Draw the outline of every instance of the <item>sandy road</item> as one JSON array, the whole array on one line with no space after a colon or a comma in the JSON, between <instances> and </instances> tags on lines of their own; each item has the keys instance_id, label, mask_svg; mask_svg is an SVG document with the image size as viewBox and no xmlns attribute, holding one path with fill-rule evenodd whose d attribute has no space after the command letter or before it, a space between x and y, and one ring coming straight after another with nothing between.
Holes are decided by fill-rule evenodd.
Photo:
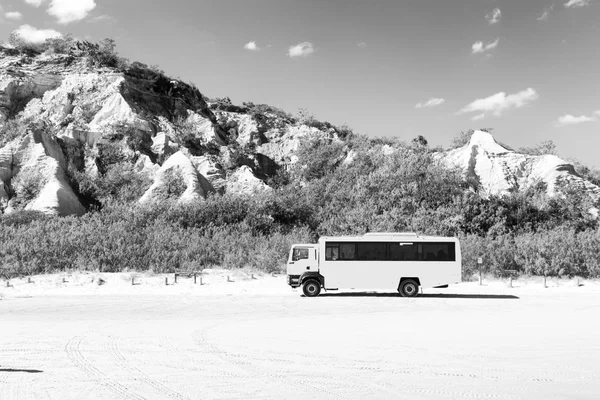
<instances>
[{"instance_id":1,"label":"sandy road","mask_svg":"<svg viewBox=\"0 0 600 400\"><path fill-rule=\"evenodd\" d=\"M353 294L330 294L312 300L290 291L262 295L254 294L197 296L181 295L61 296L0 299L0 400L50 399L175 399L525 399L597 399L600 394L600 345L597 319L600 314L600 291L561 290L531 292L516 289L472 288L472 294L454 296L462 287L458 286L441 295L430 293L425 297L407 300L393 295Z\"/></svg>"}]
</instances>

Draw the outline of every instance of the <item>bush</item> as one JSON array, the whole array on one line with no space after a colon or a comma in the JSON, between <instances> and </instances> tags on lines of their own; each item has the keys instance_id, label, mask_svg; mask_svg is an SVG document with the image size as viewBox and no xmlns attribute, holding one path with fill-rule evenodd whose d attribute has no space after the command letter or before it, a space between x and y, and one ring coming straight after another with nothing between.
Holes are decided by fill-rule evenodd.
<instances>
[{"instance_id":1,"label":"bush","mask_svg":"<svg viewBox=\"0 0 600 400\"><path fill-rule=\"evenodd\" d=\"M44 213L37 211L24 211L19 211L8 214L0 215L0 226L4 226L19 227L25 226L35 221L42 220L48 218Z\"/></svg>"},{"instance_id":2,"label":"bush","mask_svg":"<svg viewBox=\"0 0 600 400\"><path fill-rule=\"evenodd\" d=\"M544 141L532 147L523 147L518 149L517 152L521 153L535 156L550 155L558 155L557 152L556 145L550 140Z\"/></svg>"},{"instance_id":3,"label":"bush","mask_svg":"<svg viewBox=\"0 0 600 400\"><path fill-rule=\"evenodd\" d=\"M244 102L243 105L246 109L248 114L250 114L254 116L259 115L268 115L270 114L280 119L294 123L296 122L296 119L290 114L279 108L264 104L255 104L251 102Z\"/></svg>"},{"instance_id":4,"label":"bush","mask_svg":"<svg viewBox=\"0 0 600 400\"><path fill-rule=\"evenodd\" d=\"M168 199L177 199L181 197L185 191L187 187L184 177L180 169L176 167L172 167L163 172L162 177L162 185L157 188L156 191L157 196L163 200Z\"/></svg>"},{"instance_id":5,"label":"bush","mask_svg":"<svg viewBox=\"0 0 600 400\"><path fill-rule=\"evenodd\" d=\"M4 147L8 143L17 138L25 134L26 130L24 125L20 123L16 120L7 120L4 124L0 125L0 148Z\"/></svg>"},{"instance_id":6,"label":"bush","mask_svg":"<svg viewBox=\"0 0 600 400\"><path fill-rule=\"evenodd\" d=\"M37 198L47 181L40 172L32 167L24 167L11 182L13 190L16 196L15 206L19 208L24 207L30 202L36 198Z\"/></svg>"},{"instance_id":7,"label":"bush","mask_svg":"<svg viewBox=\"0 0 600 400\"><path fill-rule=\"evenodd\" d=\"M291 243L306 242L314 239L307 228L278 229L267 235L256 234L244 223L228 221L220 225L210 224L198 228L191 226L184 227L176 221L185 221L186 212L192 211L187 207L167 201L164 205L150 207L109 204L100 212L93 212L79 217L33 219L26 224L4 224L5 218L0 219L0 255L3 261L0 267L0 274L11 276L53 272L71 269L111 272L129 270L163 272L172 272L178 268L222 266L233 268L249 266L268 271L282 271ZM228 216L224 212L221 217Z\"/></svg>"},{"instance_id":8,"label":"bush","mask_svg":"<svg viewBox=\"0 0 600 400\"><path fill-rule=\"evenodd\" d=\"M315 179L319 179L333 172L342 161L346 155L346 148L344 143L319 138L315 138L301 144L296 154L298 158L297 164L300 169L298 172L302 178L308 181Z\"/></svg>"},{"instance_id":9,"label":"bush","mask_svg":"<svg viewBox=\"0 0 600 400\"><path fill-rule=\"evenodd\" d=\"M116 43L113 39L107 38L97 43L91 43L86 41L82 42L82 47L85 48L85 53L89 58L90 64L94 67L106 67L115 68L121 70L125 70L129 65L128 60L122 57L120 57L116 49Z\"/></svg>"},{"instance_id":10,"label":"bush","mask_svg":"<svg viewBox=\"0 0 600 400\"><path fill-rule=\"evenodd\" d=\"M450 150L462 147L469 143L470 139L474 132L475 131L471 129L466 131L461 131L457 136L453 137L450 144L449 149Z\"/></svg>"}]
</instances>

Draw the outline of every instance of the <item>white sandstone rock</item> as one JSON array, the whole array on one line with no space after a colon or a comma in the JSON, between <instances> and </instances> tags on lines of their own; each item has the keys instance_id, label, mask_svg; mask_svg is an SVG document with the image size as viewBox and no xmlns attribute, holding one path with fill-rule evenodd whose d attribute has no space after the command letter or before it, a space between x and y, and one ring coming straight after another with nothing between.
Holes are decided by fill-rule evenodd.
<instances>
[{"instance_id":1,"label":"white sandstone rock","mask_svg":"<svg viewBox=\"0 0 600 400\"><path fill-rule=\"evenodd\" d=\"M167 171L173 172L180 176L185 186L185 190L178 200L181 202L197 201L205 198L209 192L214 190L206 178L199 174L191 160L186 155L179 151L167 159L157 172L155 180L151 186L144 194L140 200L141 203L152 201L157 199L158 193L165 188Z\"/></svg>"},{"instance_id":2,"label":"white sandstone rock","mask_svg":"<svg viewBox=\"0 0 600 400\"><path fill-rule=\"evenodd\" d=\"M271 190L273 189L267 185L261 180L255 176L251 169L247 166L242 166L230 175L227 180L226 188L227 192L248 195L259 193Z\"/></svg>"},{"instance_id":3,"label":"white sandstone rock","mask_svg":"<svg viewBox=\"0 0 600 400\"><path fill-rule=\"evenodd\" d=\"M435 155L448 165L458 166L463 169L467 175L475 176L479 181L484 194L492 195L503 194L516 190L521 190L541 182L546 183L548 195L553 195L557 193L561 184L575 185L595 198L600 197L600 188L574 174L572 165L556 156L552 155L535 156L517 153L502 146L496 142L491 134L481 131L475 131L472 136L469 143L462 147L450 151L438 153Z\"/></svg>"}]
</instances>

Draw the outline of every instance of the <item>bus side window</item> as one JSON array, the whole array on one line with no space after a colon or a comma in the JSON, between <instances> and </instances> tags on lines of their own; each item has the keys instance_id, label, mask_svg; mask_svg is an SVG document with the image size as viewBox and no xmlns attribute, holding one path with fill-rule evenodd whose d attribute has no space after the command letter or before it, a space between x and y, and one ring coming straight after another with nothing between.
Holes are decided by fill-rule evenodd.
<instances>
[{"instance_id":1,"label":"bus side window","mask_svg":"<svg viewBox=\"0 0 600 400\"><path fill-rule=\"evenodd\" d=\"M331 246L328 245L326 248L326 260L329 261L334 261L339 259L339 245Z\"/></svg>"},{"instance_id":2,"label":"bus side window","mask_svg":"<svg viewBox=\"0 0 600 400\"><path fill-rule=\"evenodd\" d=\"M340 255L341 259L346 260L354 260L356 255L356 247L354 243L341 243L340 246Z\"/></svg>"},{"instance_id":3,"label":"bus side window","mask_svg":"<svg viewBox=\"0 0 600 400\"><path fill-rule=\"evenodd\" d=\"M425 257L421 260L430 261L455 261L456 257L455 252L455 244L452 242L432 242L428 243L423 243L423 254Z\"/></svg>"},{"instance_id":4,"label":"bus side window","mask_svg":"<svg viewBox=\"0 0 600 400\"><path fill-rule=\"evenodd\" d=\"M414 261L418 260L417 246L413 243L405 242L401 242L397 243L389 243L389 259L393 261Z\"/></svg>"}]
</instances>

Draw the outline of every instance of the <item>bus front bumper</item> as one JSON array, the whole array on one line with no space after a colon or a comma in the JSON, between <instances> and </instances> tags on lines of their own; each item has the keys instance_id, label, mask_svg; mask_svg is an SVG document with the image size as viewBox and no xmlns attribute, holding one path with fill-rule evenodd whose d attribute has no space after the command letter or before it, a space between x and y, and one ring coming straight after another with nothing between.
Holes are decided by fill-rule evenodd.
<instances>
[{"instance_id":1,"label":"bus front bumper","mask_svg":"<svg viewBox=\"0 0 600 400\"><path fill-rule=\"evenodd\" d=\"M300 286L300 275L288 275L287 277L288 283L292 288L296 288Z\"/></svg>"}]
</instances>

